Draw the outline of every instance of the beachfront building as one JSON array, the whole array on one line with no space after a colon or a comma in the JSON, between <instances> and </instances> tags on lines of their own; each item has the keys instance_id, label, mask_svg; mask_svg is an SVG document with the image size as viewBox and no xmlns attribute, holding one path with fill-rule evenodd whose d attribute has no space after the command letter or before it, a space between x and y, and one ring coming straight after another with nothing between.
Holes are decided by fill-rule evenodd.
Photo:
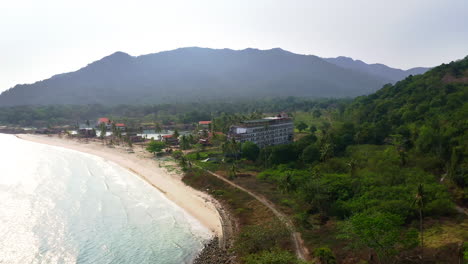
<instances>
[{"instance_id":1,"label":"beachfront building","mask_svg":"<svg viewBox=\"0 0 468 264\"><path fill-rule=\"evenodd\" d=\"M80 136L88 138L95 137L96 135L96 130L93 128L85 124L80 124L79 126L78 133Z\"/></svg>"},{"instance_id":2,"label":"beachfront building","mask_svg":"<svg viewBox=\"0 0 468 264\"><path fill-rule=\"evenodd\" d=\"M280 114L273 117L267 117L262 119L241 121L241 123L230 127L229 133L229 137L232 138L241 143L249 141L254 143L261 148L268 146L283 144L287 144L293 142L293 133L294 129L293 120L285 114Z\"/></svg>"},{"instance_id":3,"label":"beachfront building","mask_svg":"<svg viewBox=\"0 0 468 264\"><path fill-rule=\"evenodd\" d=\"M178 137L177 139L174 135L164 135L161 137L161 141L162 141L169 145L178 145L179 143Z\"/></svg>"},{"instance_id":4,"label":"beachfront building","mask_svg":"<svg viewBox=\"0 0 468 264\"><path fill-rule=\"evenodd\" d=\"M110 119L105 117L102 117L97 120L96 128L98 128L102 125L100 124L104 124L108 130L111 129L111 123Z\"/></svg>"},{"instance_id":5,"label":"beachfront building","mask_svg":"<svg viewBox=\"0 0 468 264\"><path fill-rule=\"evenodd\" d=\"M126 125L123 123L117 123L116 122L115 127L121 131L125 131L126 129Z\"/></svg>"}]
</instances>

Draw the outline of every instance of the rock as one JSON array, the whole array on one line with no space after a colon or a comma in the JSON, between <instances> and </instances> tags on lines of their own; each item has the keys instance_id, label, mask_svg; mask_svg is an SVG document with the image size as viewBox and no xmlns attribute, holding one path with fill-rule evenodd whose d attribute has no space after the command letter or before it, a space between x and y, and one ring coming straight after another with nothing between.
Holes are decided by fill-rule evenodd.
<instances>
[{"instance_id":1,"label":"rock","mask_svg":"<svg viewBox=\"0 0 468 264\"><path fill-rule=\"evenodd\" d=\"M233 260L234 259L231 253L230 253L226 250L220 248L219 245L219 241L218 237L215 237L205 245L203 249L196 258L193 263L196 264L229 264L234 263Z\"/></svg>"}]
</instances>

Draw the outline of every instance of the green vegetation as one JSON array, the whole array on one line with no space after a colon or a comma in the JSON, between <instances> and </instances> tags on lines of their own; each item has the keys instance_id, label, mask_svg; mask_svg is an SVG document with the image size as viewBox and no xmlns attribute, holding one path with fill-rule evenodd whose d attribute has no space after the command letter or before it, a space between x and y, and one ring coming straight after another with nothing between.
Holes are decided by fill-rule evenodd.
<instances>
[{"instance_id":1,"label":"green vegetation","mask_svg":"<svg viewBox=\"0 0 468 264\"><path fill-rule=\"evenodd\" d=\"M301 121L299 122L295 125L297 129L299 132L303 132L304 130L308 128L308 126L305 122Z\"/></svg>"},{"instance_id":2,"label":"green vegetation","mask_svg":"<svg viewBox=\"0 0 468 264\"><path fill-rule=\"evenodd\" d=\"M260 203L245 193L212 176L200 168L210 170L267 199L292 219L314 257L315 262L331 264L345 262L393 263L416 259L431 263L448 259L455 261L464 249L459 244L468 239L466 216L457 213L457 205L468 204L468 58L435 68L420 76L412 76L393 85L387 85L374 94L350 100L315 100L291 98L248 101L200 103L186 103L170 105L105 107L99 106L64 106L0 108L0 123L21 125L60 124L81 119L92 119L99 115L107 115L137 128L146 123L157 130L166 125L193 124L194 134L180 136L180 151L173 151L173 157L178 159L185 172L184 182L200 190L207 191L229 208L238 223L239 231L233 250L243 263L300 263L291 253L290 237L285 228L274 221L274 215ZM260 148L251 142L240 143L224 135L231 125L243 120L274 114L283 110L294 118L298 132L292 144ZM146 149L154 154L166 148L163 142L150 141ZM201 120L213 120L210 130L201 130L195 123Z\"/></svg>"},{"instance_id":3,"label":"green vegetation","mask_svg":"<svg viewBox=\"0 0 468 264\"><path fill-rule=\"evenodd\" d=\"M293 254L287 251L279 249L269 251L263 251L257 254L252 254L247 256L243 259L245 264L300 264L307 263L297 259Z\"/></svg>"},{"instance_id":4,"label":"green vegetation","mask_svg":"<svg viewBox=\"0 0 468 264\"><path fill-rule=\"evenodd\" d=\"M236 241L235 249L240 252L247 254L251 254L260 252L276 248L283 242L283 238L288 236L288 232L286 228L281 224L277 222L269 222L259 225L247 226L240 232L239 237Z\"/></svg>"},{"instance_id":5,"label":"green vegetation","mask_svg":"<svg viewBox=\"0 0 468 264\"><path fill-rule=\"evenodd\" d=\"M242 156L248 160L253 161L255 161L258 157L260 150L260 148L254 143L250 142L247 142L243 143L241 148Z\"/></svg>"},{"instance_id":6,"label":"green vegetation","mask_svg":"<svg viewBox=\"0 0 468 264\"><path fill-rule=\"evenodd\" d=\"M321 248L316 248L313 253L313 256L317 258L320 262L322 264L336 264L336 259L331 249L327 247L319 247Z\"/></svg>"},{"instance_id":7,"label":"green vegetation","mask_svg":"<svg viewBox=\"0 0 468 264\"><path fill-rule=\"evenodd\" d=\"M353 242L359 247L367 247L376 252L379 263L394 263L394 256L406 249L417 246L417 232L410 230L405 233L402 232L402 228L403 220L401 216L394 214L375 211L370 213L361 213L355 214L341 226L343 234L342 237L348 239Z\"/></svg>"},{"instance_id":8,"label":"green vegetation","mask_svg":"<svg viewBox=\"0 0 468 264\"><path fill-rule=\"evenodd\" d=\"M155 155L158 153L162 152L162 151L166 146L166 144L165 143L160 141L156 141L153 139L151 139L151 140L148 144L146 148L147 151L154 154Z\"/></svg>"},{"instance_id":9,"label":"green vegetation","mask_svg":"<svg viewBox=\"0 0 468 264\"><path fill-rule=\"evenodd\" d=\"M393 86L386 86L375 94L358 98L349 105L344 104L293 112L298 130L303 131L310 127L309 133L302 133L293 144L267 147L260 150L256 156L233 141L224 143L222 150L226 159L225 164L210 164L205 166L268 198L293 217L304 236L307 244L314 250L329 245L331 251L319 250L317 256L327 255L334 256L339 260L351 257L365 259L361 256L367 251L379 263L393 263L403 256L417 255L426 260L432 256L423 249L433 245L434 235L429 235L431 245L426 245L427 230L432 230L432 219L446 219L442 225L451 225L456 217L455 203L466 204L468 195L467 188L468 122L468 87L464 78L468 77L468 58L436 68L421 76L411 76ZM465 233L455 235L435 248L427 248L430 252L448 250L445 244L468 239ZM267 251L260 249L255 252L248 252L249 260L269 256L275 246L271 245ZM233 179L231 171L234 165L237 177ZM256 176L254 181L244 175ZM326 234L321 235L322 229L327 230ZM353 245L353 250L343 245ZM461 220L459 226L467 220ZM237 153L242 153L239 159Z\"/></svg>"},{"instance_id":10,"label":"green vegetation","mask_svg":"<svg viewBox=\"0 0 468 264\"><path fill-rule=\"evenodd\" d=\"M173 123L186 124L196 123L201 120L214 120L213 130L227 132L229 126L241 120L258 118L264 113L271 113L301 111L308 111L312 109L325 109L330 106L345 104L351 100L337 99L309 99L289 97L287 98L280 98L252 100L241 100L227 101L223 100L204 102L146 105L116 105L112 106L98 105L63 105L29 106L0 107L0 125L32 126L39 127L62 125L75 125L86 120L95 120L100 117L106 116L113 120L124 123L131 128L138 128L142 125L149 125L155 127L156 132L161 131L163 125L168 125Z\"/></svg>"}]
</instances>

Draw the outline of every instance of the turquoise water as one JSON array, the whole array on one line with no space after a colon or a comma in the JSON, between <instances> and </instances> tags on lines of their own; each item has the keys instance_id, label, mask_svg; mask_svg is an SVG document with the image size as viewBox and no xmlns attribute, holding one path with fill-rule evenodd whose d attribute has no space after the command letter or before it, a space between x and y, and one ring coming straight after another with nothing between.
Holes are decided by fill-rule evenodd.
<instances>
[{"instance_id":1,"label":"turquoise water","mask_svg":"<svg viewBox=\"0 0 468 264\"><path fill-rule=\"evenodd\" d=\"M15 136L0 134L0 263L151 263L178 264L191 262L209 236L209 232L201 224L163 196L160 192L130 172L98 157L70 150L19 140Z\"/></svg>"}]
</instances>

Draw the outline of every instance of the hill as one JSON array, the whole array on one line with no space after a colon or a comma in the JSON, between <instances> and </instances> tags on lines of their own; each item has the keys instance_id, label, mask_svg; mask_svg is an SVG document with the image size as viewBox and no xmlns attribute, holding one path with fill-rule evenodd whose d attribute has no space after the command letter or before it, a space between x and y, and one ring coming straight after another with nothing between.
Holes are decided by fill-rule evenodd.
<instances>
[{"instance_id":1,"label":"hill","mask_svg":"<svg viewBox=\"0 0 468 264\"><path fill-rule=\"evenodd\" d=\"M360 60L355 60L348 57L341 56L334 58L324 58L324 60L331 63L344 68L354 70L360 72L369 74L383 79L390 83L394 83L403 79L410 75L415 75L422 74L429 70L430 68L419 67L413 68L407 70L403 70L389 67L383 64L376 63L374 64L368 64Z\"/></svg>"},{"instance_id":2,"label":"hill","mask_svg":"<svg viewBox=\"0 0 468 264\"><path fill-rule=\"evenodd\" d=\"M382 87L388 81L380 77L366 73L350 70L327 62L316 56L295 54L281 49L262 50L250 49L241 50L196 48L183 48L175 50L133 57L123 52L118 52L90 64L78 71L56 75L49 79L30 84L18 85L2 93L0 99L0 106L51 104L116 104L155 103L206 100L224 98L247 98L293 96L308 97L353 97L371 93Z\"/></svg>"},{"instance_id":3,"label":"hill","mask_svg":"<svg viewBox=\"0 0 468 264\"><path fill-rule=\"evenodd\" d=\"M388 85L371 95L357 98L347 110L348 114L359 124L359 131L355 138L360 143L368 143L381 144L389 141L401 146L402 150L406 149L418 153L419 157L431 157L423 163L425 167L442 171L458 185L466 191L457 198L467 203L468 197L468 157L468 55L464 59L439 66L430 70L423 75L411 76L393 85Z\"/></svg>"},{"instance_id":4,"label":"hill","mask_svg":"<svg viewBox=\"0 0 468 264\"><path fill-rule=\"evenodd\" d=\"M433 126L438 124L444 127L452 126L460 129L464 127L468 118L468 57L458 61L436 67L421 75L408 77L394 85L386 85L381 89L373 94L356 98L348 110L358 123L365 125L372 124L386 133L374 133L376 143L382 142L389 133L398 133L407 135L411 132L423 129L424 125Z\"/></svg>"}]
</instances>

